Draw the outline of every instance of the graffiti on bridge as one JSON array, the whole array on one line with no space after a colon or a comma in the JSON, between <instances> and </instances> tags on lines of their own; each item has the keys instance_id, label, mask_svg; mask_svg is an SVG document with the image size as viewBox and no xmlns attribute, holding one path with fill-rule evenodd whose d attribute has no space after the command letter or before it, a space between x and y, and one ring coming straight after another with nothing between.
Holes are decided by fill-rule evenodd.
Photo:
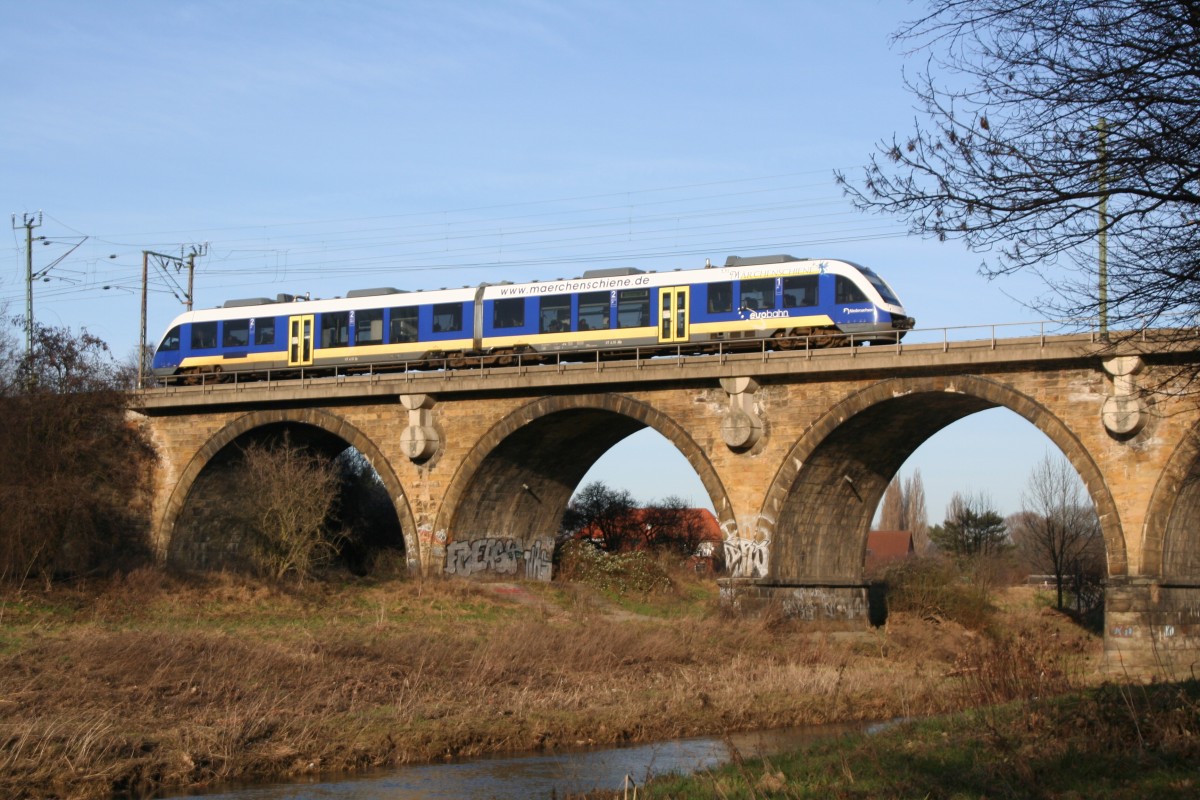
<instances>
[{"instance_id":1,"label":"graffiti on bridge","mask_svg":"<svg viewBox=\"0 0 1200 800\"><path fill-rule=\"evenodd\" d=\"M452 542L446 546L446 573L467 577L484 573L492 573L500 575L515 575L522 571L526 579L547 581L551 579L552 567L553 543L536 539L528 550L523 549L521 542L511 537L485 537L480 539Z\"/></svg>"},{"instance_id":2,"label":"graffiti on bridge","mask_svg":"<svg viewBox=\"0 0 1200 800\"><path fill-rule=\"evenodd\" d=\"M850 595L821 588L799 588L793 590L790 596L784 598L782 604L785 616L811 621L820 619L839 620L853 620L868 617L868 604L866 598L861 594Z\"/></svg>"},{"instance_id":3,"label":"graffiti on bridge","mask_svg":"<svg viewBox=\"0 0 1200 800\"><path fill-rule=\"evenodd\" d=\"M724 547L726 567L732 577L751 578L761 578L767 576L769 563L769 540L754 541L733 536L728 536L724 541Z\"/></svg>"}]
</instances>

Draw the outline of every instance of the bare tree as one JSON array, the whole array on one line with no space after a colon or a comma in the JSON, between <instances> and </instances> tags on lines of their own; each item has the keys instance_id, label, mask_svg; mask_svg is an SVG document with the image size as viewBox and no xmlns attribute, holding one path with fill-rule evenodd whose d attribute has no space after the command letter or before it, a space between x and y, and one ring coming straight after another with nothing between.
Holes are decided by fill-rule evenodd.
<instances>
[{"instance_id":1,"label":"bare tree","mask_svg":"<svg viewBox=\"0 0 1200 800\"><path fill-rule=\"evenodd\" d=\"M1065 590L1073 586L1084 588L1086 584L1095 583L1103 576L1105 568L1105 552L1098 517L1094 507L1085 495L1079 478L1072 466L1063 458L1047 453L1031 472L1026 489L1022 495L1022 512L1014 518L1013 537L1021 553L1036 570L1054 576L1057 595L1057 607L1063 610ZM1083 611L1084 600L1076 592L1077 610Z\"/></svg>"},{"instance_id":2,"label":"bare tree","mask_svg":"<svg viewBox=\"0 0 1200 800\"><path fill-rule=\"evenodd\" d=\"M906 514L908 529L912 532L914 549L917 554L923 554L929 546L929 529L927 504L923 482L919 470L914 470L913 475L904 480L904 494Z\"/></svg>"},{"instance_id":3,"label":"bare tree","mask_svg":"<svg viewBox=\"0 0 1200 800\"><path fill-rule=\"evenodd\" d=\"M586 530L599 541L601 548L610 552L616 552L631 544L644 540L644 532L632 512L635 507L634 499L628 490L615 490L598 480L587 484L572 498L564 515L560 531L560 539L569 539Z\"/></svg>"},{"instance_id":4,"label":"bare tree","mask_svg":"<svg viewBox=\"0 0 1200 800\"><path fill-rule=\"evenodd\" d=\"M649 504L641 510L640 518L646 532L647 544L653 550L668 550L686 558L697 555L706 533L704 521L707 513L692 507L680 497L673 495Z\"/></svg>"},{"instance_id":5,"label":"bare tree","mask_svg":"<svg viewBox=\"0 0 1200 800\"><path fill-rule=\"evenodd\" d=\"M335 459L340 485L332 525L343 534L339 554L343 563L355 574L368 574L379 555L387 551L402 552L404 547L403 534L388 490L368 459L357 448L349 447Z\"/></svg>"},{"instance_id":6,"label":"bare tree","mask_svg":"<svg viewBox=\"0 0 1200 800\"><path fill-rule=\"evenodd\" d=\"M21 361L11 328L3 324L3 317L0 317L0 398L6 398L16 395L19 391L19 372Z\"/></svg>"},{"instance_id":7,"label":"bare tree","mask_svg":"<svg viewBox=\"0 0 1200 800\"><path fill-rule=\"evenodd\" d=\"M18 352L7 333L0 334L0 510L0 577L15 580L38 574L46 583L57 577L122 566L145 554L148 519L148 470L154 459L152 448L136 428L126 421L127 398L121 390L124 381L104 342L85 332L39 326L34 328L31 354Z\"/></svg>"},{"instance_id":8,"label":"bare tree","mask_svg":"<svg viewBox=\"0 0 1200 800\"><path fill-rule=\"evenodd\" d=\"M879 529L908 531L912 534L915 553L924 553L929 544L929 531L927 507L924 486L918 469L910 477L904 478L896 475L885 490L880 517Z\"/></svg>"},{"instance_id":9,"label":"bare tree","mask_svg":"<svg viewBox=\"0 0 1200 800\"><path fill-rule=\"evenodd\" d=\"M1037 302L1045 312L1090 316L1106 312L1113 322L1153 322L1163 318L1175 326L1195 325L1200 311L1200 73L1200 4L1192 0L1073 0L1069 2L1031 2L1027 0L928 0L928 13L898 31L897 42L928 59L905 80L922 114L911 133L882 142L859 181L837 176L860 208L901 216L916 235L960 239L987 258L980 269L985 275L1056 270L1050 295ZM1097 293L1100 235L1107 237L1107 298Z\"/></svg>"},{"instance_id":10,"label":"bare tree","mask_svg":"<svg viewBox=\"0 0 1200 800\"><path fill-rule=\"evenodd\" d=\"M340 486L340 474L336 463L292 444L286 434L279 443L251 443L243 451L243 485L249 489L239 500L238 514L253 537L253 558L258 568L270 577L279 580L290 574L302 581L312 575L316 569L337 554L340 535L327 528L335 508Z\"/></svg>"},{"instance_id":11,"label":"bare tree","mask_svg":"<svg viewBox=\"0 0 1200 800\"><path fill-rule=\"evenodd\" d=\"M907 530L907 524L905 512L904 491L902 479L897 474L888 485L883 498L879 527L880 530L892 531Z\"/></svg>"}]
</instances>

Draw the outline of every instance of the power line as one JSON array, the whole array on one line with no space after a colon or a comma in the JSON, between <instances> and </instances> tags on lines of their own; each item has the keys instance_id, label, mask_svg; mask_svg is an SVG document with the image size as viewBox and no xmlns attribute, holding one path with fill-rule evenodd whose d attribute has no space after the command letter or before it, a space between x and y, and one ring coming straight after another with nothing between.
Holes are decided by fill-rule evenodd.
<instances>
[{"instance_id":1,"label":"power line","mask_svg":"<svg viewBox=\"0 0 1200 800\"><path fill-rule=\"evenodd\" d=\"M632 223L645 224L655 219L675 218L720 217L729 218L736 215L760 213L769 208L809 208L832 205L833 198L807 198L802 202L793 201L766 205L729 205L727 201L735 196L761 195L813 187L793 186L757 188L734 194L726 193L699 197L673 198L653 202L555 210L535 215L525 214L479 220L448 219L448 215L459 212L423 212L385 217L363 217L340 220L239 227L225 230L261 230L265 232L303 225L309 230L283 237L273 233L267 239L271 241L323 243L339 239L362 240L364 234L379 232L388 234L380 241L402 244L421 232L458 242L465 238L494 235L521 235L540 230L583 230L600 226ZM422 216L432 219L402 227L370 228L343 228L339 230L311 230L319 226L385 219L413 218ZM671 202L687 204L690 208L686 210L595 218L595 214L618 210L645 209ZM109 235L93 234L93 240L116 247L163 250L162 244L140 242L134 243L117 241ZM585 219L510 228L505 223L534 218L543 220L566 217L590 217ZM495 209L544 205L553 201L538 201L530 203L484 206L478 208ZM668 191L673 187L666 189L592 196L603 198ZM709 208L697 207L697 202L711 199L725 200L726 204ZM261 237L250 239L224 240L227 245L245 241L262 241Z\"/></svg>"},{"instance_id":2,"label":"power line","mask_svg":"<svg viewBox=\"0 0 1200 800\"><path fill-rule=\"evenodd\" d=\"M230 226L206 229L209 233L245 230L266 230L289 227L356 223L400 219L423 216L439 216L531 207L542 205L554 205L589 200L594 200L679 191L726 185L742 184L803 176L830 175L838 168L828 170L811 170L756 177L731 179L635 190L571 196L511 203L489 204L431 211L408 212L401 214L296 221L296 222ZM177 238L182 234L191 235L195 230L168 230L125 235L148 236L166 236ZM115 246L140 247L134 243L105 241L105 243ZM717 195L701 196L698 200L732 196L729 192ZM782 187L771 191L782 191L792 187Z\"/></svg>"},{"instance_id":3,"label":"power line","mask_svg":"<svg viewBox=\"0 0 1200 800\"><path fill-rule=\"evenodd\" d=\"M763 183L820 173L811 172L507 204L483 205L456 211L351 218L307 223L310 229L283 234L306 222L219 229L234 231L262 230L265 236L224 241L203 269L206 288L216 289L316 276L344 279L357 275L513 269L515 279L534 279L536 274L515 274L522 269L531 271L588 263L641 262L725 252L756 252L785 247L806 247L907 236L897 224L865 219L848 207L842 198L811 190L831 184L793 181L768 186ZM135 269L86 259L82 283L46 295L63 298L136 283ZM158 291L158 282L184 303L193 293L169 282L170 274L154 274L147 291ZM494 217L457 219L463 213L499 210L515 212ZM116 247L131 246L110 235L99 235L92 240ZM733 187L738 191L699 192L706 187ZM381 220L408 220L401 226L378 225ZM155 252L171 246L136 245ZM579 201L591 201L580 207L561 207ZM530 212L553 204L560 207Z\"/></svg>"}]
</instances>

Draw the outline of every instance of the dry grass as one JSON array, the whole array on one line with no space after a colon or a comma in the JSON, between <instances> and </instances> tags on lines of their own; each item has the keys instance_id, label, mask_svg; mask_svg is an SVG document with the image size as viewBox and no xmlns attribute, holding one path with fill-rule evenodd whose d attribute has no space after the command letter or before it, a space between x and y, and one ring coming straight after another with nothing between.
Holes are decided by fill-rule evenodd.
<instances>
[{"instance_id":1,"label":"dry grass","mask_svg":"<svg viewBox=\"0 0 1200 800\"><path fill-rule=\"evenodd\" d=\"M258 779L496 752L632 741L809 723L943 713L979 700L965 687L983 638L964 629L895 614L887 628L850 635L808 632L800 625L717 614L714 588L685 587L691 601L661 597L656 617L617 609L583 589L540 585L495 588L459 580L307 585L302 594L229 576L184 580L148 569L107 584L0 597L0 797L100 798L117 791L140 795L166 787L196 787L234 779Z\"/></svg>"}]
</instances>

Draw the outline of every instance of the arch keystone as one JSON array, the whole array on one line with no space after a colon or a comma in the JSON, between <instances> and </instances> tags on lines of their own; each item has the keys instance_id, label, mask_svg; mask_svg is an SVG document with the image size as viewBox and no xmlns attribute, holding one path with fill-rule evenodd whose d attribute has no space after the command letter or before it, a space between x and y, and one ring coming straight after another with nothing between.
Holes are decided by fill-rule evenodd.
<instances>
[{"instance_id":1,"label":"arch keystone","mask_svg":"<svg viewBox=\"0 0 1200 800\"><path fill-rule=\"evenodd\" d=\"M401 449L405 456L415 463L427 462L437 453L441 446L441 440L435 425L432 412L437 400L430 394L410 394L400 396L400 402L408 412L408 426L400 433Z\"/></svg>"}]
</instances>

